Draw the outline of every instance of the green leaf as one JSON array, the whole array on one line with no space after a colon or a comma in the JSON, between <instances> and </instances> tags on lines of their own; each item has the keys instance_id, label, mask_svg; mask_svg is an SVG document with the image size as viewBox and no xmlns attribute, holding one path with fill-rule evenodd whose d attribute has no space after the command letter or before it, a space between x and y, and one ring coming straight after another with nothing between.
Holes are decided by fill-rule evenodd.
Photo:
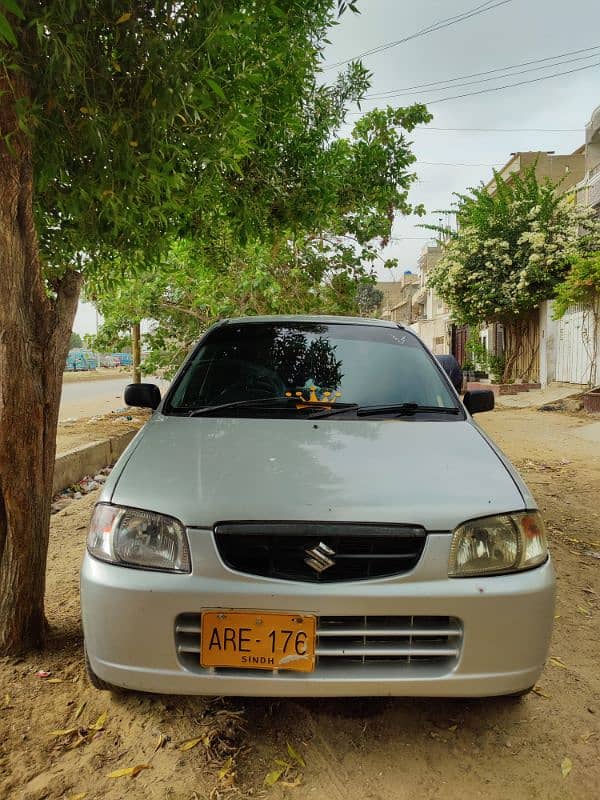
<instances>
[{"instance_id":1,"label":"green leaf","mask_svg":"<svg viewBox=\"0 0 600 800\"><path fill-rule=\"evenodd\" d=\"M14 14L17 18L22 20L25 19L24 15L21 9L17 3L13 0L0 0L0 4L10 13Z\"/></svg>"},{"instance_id":2,"label":"green leaf","mask_svg":"<svg viewBox=\"0 0 600 800\"><path fill-rule=\"evenodd\" d=\"M264 781L264 785L270 787L279 781L285 771L285 767L281 767L283 768L276 769L270 772L265 776Z\"/></svg>"},{"instance_id":3,"label":"green leaf","mask_svg":"<svg viewBox=\"0 0 600 800\"><path fill-rule=\"evenodd\" d=\"M292 759L298 763L300 767L305 768L306 764L302 756L294 749L292 745L288 741L287 745L287 749L288 753Z\"/></svg>"},{"instance_id":4,"label":"green leaf","mask_svg":"<svg viewBox=\"0 0 600 800\"><path fill-rule=\"evenodd\" d=\"M17 45L17 41L12 29L5 16L0 12L0 41L4 41L16 47Z\"/></svg>"},{"instance_id":5,"label":"green leaf","mask_svg":"<svg viewBox=\"0 0 600 800\"><path fill-rule=\"evenodd\" d=\"M220 85L215 81L211 78L207 78L206 81L212 89L222 100L226 100L226 97Z\"/></svg>"}]
</instances>

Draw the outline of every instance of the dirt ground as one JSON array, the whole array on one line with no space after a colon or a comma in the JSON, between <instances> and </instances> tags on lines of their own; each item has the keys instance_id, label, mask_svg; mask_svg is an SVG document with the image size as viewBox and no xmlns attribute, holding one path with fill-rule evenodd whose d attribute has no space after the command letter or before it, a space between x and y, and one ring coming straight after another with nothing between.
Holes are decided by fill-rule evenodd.
<instances>
[{"instance_id":1,"label":"dirt ground","mask_svg":"<svg viewBox=\"0 0 600 800\"><path fill-rule=\"evenodd\" d=\"M600 560L600 449L595 441L598 424L576 416L527 410L501 410L482 416L482 423L522 471L545 514L558 578L557 614L550 660L535 692L521 700L342 699L314 700L209 699L99 693L86 684L83 665L77 575L94 495L88 495L54 516L48 574L47 609L52 634L47 651L0 662L0 798L13 800L74 799L215 800L234 797L310 800L432 800L595 799L600 796ZM291 765L271 788L264 786L265 775L282 768L276 759ZM108 777L116 770L147 765L136 777ZM46 678L36 676L40 669L50 673Z\"/></svg>"},{"instance_id":2,"label":"dirt ground","mask_svg":"<svg viewBox=\"0 0 600 800\"><path fill-rule=\"evenodd\" d=\"M93 417L59 423L57 435L57 446L56 450L57 456L73 448L108 438L130 430L137 430L150 417L150 411L135 408L124 412L114 412Z\"/></svg>"},{"instance_id":3,"label":"dirt ground","mask_svg":"<svg viewBox=\"0 0 600 800\"><path fill-rule=\"evenodd\" d=\"M87 382L94 381L102 381L117 378L128 377L131 373L131 367L123 367L107 368L101 367L96 370L63 372L63 383Z\"/></svg>"}]
</instances>

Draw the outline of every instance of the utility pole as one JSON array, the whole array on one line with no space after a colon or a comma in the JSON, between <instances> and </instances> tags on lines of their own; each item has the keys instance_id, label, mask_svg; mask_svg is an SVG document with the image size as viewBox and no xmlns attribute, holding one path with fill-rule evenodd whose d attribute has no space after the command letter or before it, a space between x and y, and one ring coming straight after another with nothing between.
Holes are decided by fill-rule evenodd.
<instances>
[{"instance_id":1,"label":"utility pole","mask_svg":"<svg viewBox=\"0 0 600 800\"><path fill-rule=\"evenodd\" d=\"M141 383L141 373L140 366L141 360L140 337L140 323L138 321L132 325L131 331L132 337L132 358L133 362L132 369L132 379L133 383Z\"/></svg>"}]
</instances>

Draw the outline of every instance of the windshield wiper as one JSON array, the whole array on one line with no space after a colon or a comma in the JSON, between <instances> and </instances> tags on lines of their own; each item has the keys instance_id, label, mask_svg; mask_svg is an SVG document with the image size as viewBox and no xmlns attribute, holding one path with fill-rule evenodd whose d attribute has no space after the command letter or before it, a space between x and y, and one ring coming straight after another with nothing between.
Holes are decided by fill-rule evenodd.
<instances>
[{"instance_id":1,"label":"windshield wiper","mask_svg":"<svg viewBox=\"0 0 600 800\"><path fill-rule=\"evenodd\" d=\"M400 415L416 413L438 413L455 415L460 413L459 407L447 407L422 405L412 402L399 404L374 406L362 406L357 411L357 416L365 416L390 413L394 413Z\"/></svg>"},{"instance_id":2,"label":"windshield wiper","mask_svg":"<svg viewBox=\"0 0 600 800\"><path fill-rule=\"evenodd\" d=\"M344 413L345 411L352 410L356 411L357 416L375 416L381 414L409 415L416 413L437 413L457 415L461 410L457 407L446 407L421 405L416 403L401 403L403 404L384 405L362 406L351 404L344 408L337 408L330 410L325 410L317 413L310 416L311 419L318 418L324 418Z\"/></svg>"},{"instance_id":3,"label":"windshield wiper","mask_svg":"<svg viewBox=\"0 0 600 800\"><path fill-rule=\"evenodd\" d=\"M188 417L195 417L231 408L244 407L261 406L267 404L283 405L287 406L293 401L297 401L297 398L292 398L277 396L240 400L214 405L210 405L198 408L193 410L188 413Z\"/></svg>"},{"instance_id":4,"label":"windshield wiper","mask_svg":"<svg viewBox=\"0 0 600 800\"><path fill-rule=\"evenodd\" d=\"M276 408L280 406L287 407L292 407L300 403L302 407L297 410L311 410L312 407L319 408L329 411L331 404L324 401L305 403L297 397L288 397L274 396L262 398L234 401L221 404L204 406L190 411L188 417L194 417L211 414L211 413L232 408L237 408L271 406ZM357 408L356 404L346 404L346 408Z\"/></svg>"}]
</instances>

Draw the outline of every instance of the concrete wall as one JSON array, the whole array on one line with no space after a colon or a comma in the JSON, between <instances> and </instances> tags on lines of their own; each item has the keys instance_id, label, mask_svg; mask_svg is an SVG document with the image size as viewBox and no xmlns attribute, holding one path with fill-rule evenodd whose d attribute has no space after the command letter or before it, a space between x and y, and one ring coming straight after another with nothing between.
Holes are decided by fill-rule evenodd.
<instances>
[{"instance_id":1,"label":"concrete wall","mask_svg":"<svg viewBox=\"0 0 600 800\"><path fill-rule=\"evenodd\" d=\"M76 483L86 475L93 475L104 467L115 463L136 434L136 431L129 431L107 440L94 442L74 448L62 454L56 459L53 483L53 493L55 494Z\"/></svg>"}]
</instances>

